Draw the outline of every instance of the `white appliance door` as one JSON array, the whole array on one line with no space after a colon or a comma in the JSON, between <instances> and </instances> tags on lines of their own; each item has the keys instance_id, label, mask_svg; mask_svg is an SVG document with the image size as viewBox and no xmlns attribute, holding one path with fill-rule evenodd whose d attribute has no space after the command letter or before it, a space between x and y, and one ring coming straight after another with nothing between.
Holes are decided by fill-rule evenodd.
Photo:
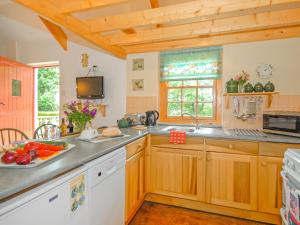
<instances>
[{"instance_id":1,"label":"white appliance door","mask_svg":"<svg viewBox=\"0 0 300 225\"><path fill-rule=\"evenodd\" d=\"M88 225L88 210L87 193L86 189L87 185L86 173L74 175L72 174L68 177L60 184L30 200L24 204L17 205L0 217L0 225Z\"/></svg>"},{"instance_id":2,"label":"white appliance door","mask_svg":"<svg viewBox=\"0 0 300 225\"><path fill-rule=\"evenodd\" d=\"M285 204L285 208L283 208L283 220L285 224L294 225L300 225L300 208L299 210L300 202L300 186L296 182L288 173L284 172L282 173L284 188L285 199L284 197L283 200Z\"/></svg>"},{"instance_id":3,"label":"white appliance door","mask_svg":"<svg viewBox=\"0 0 300 225\"><path fill-rule=\"evenodd\" d=\"M91 188L89 193L90 199L89 198L90 205L90 209L91 225L124 225L124 217L125 195L125 169L126 168L122 167L114 173L109 176L99 184Z\"/></svg>"},{"instance_id":4,"label":"white appliance door","mask_svg":"<svg viewBox=\"0 0 300 225\"><path fill-rule=\"evenodd\" d=\"M66 184L53 189L46 193L40 196L4 215L0 217L0 225L51 225L68 224L69 206L68 185Z\"/></svg>"}]
</instances>

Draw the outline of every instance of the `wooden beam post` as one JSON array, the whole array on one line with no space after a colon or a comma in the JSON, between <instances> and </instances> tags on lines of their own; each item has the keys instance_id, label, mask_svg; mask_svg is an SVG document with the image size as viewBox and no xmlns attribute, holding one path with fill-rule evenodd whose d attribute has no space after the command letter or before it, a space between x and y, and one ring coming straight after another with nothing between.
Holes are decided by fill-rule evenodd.
<instances>
[{"instance_id":1,"label":"wooden beam post","mask_svg":"<svg viewBox=\"0 0 300 225\"><path fill-rule=\"evenodd\" d=\"M62 29L62 28L51 22L45 19L40 16L39 17L40 19L46 27L56 40L66 52L67 50L67 40L68 40L67 36L63 30Z\"/></svg>"},{"instance_id":2,"label":"wooden beam post","mask_svg":"<svg viewBox=\"0 0 300 225\"><path fill-rule=\"evenodd\" d=\"M41 15L66 28L70 30L78 35L84 39L107 51L120 58L126 58L126 53L122 47L116 46L111 45L109 41L105 38L97 34L92 34L88 25L87 24L72 16L68 15L59 14L57 8L51 4L46 0L41 1L31 0L14 0L22 5L31 9Z\"/></svg>"}]
</instances>

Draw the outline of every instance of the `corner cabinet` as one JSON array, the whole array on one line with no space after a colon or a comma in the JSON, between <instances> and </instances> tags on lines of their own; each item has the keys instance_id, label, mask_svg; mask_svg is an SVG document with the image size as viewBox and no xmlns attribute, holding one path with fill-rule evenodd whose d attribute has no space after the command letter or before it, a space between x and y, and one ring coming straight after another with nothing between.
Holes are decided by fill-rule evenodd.
<instances>
[{"instance_id":1,"label":"corner cabinet","mask_svg":"<svg viewBox=\"0 0 300 225\"><path fill-rule=\"evenodd\" d=\"M206 201L213 204L230 207L251 210L257 210L257 156L240 155L236 154L220 153L209 152L207 155L206 180Z\"/></svg>"},{"instance_id":2,"label":"corner cabinet","mask_svg":"<svg viewBox=\"0 0 300 225\"><path fill-rule=\"evenodd\" d=\"M141 138L134 142L133 142L126 146L127 151L126 170L125 204L125 219L127 225L135 214L143 202L145 195L145 158L146 138Z\"/></svg>"},{"instance_id":3,"label":"corner cabinet","mask_svg":"<svg viewBox=\"0 0 300 225\"><path fill-rule=\"evenodd\" d=\"M282 179L280 173L282 169L283 159L279 157L259 156L259 182L258 186L259 196L259 211L269 213L275 214L279 214L282 203Z\"/></svg>"},{"instance_id":4,"label":"corner cabinet","mask_svg":"<svg viewBox=\"0 0 300 225\"><path fill-rule=\"evenodd\" d=\"M205 180L204 175L204 155L203 151L198 151L182 149L171 148L165 147L152 147L151 152L151 169L150 188L152 193L170 196L187 199L194 200L204 201L205 185L204 187Z\"/></svg>"}]
</instances>

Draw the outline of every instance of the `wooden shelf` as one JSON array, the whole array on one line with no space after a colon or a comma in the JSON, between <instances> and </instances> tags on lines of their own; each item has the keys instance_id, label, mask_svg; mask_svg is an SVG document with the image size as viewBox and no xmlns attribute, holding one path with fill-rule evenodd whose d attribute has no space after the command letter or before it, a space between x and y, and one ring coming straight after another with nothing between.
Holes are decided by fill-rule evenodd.
<instances>
[{"instance_id":1,"label":"wooden shelf","mask_svg":"<svg viewBox=\"0 0 300 225\"><path fill-rule=\"evenodd\" d=\"M273 98L273 96L279 94L279 92L254 92L250 93L226 93L222 96L225 96L225 105L227 110L229 107L229 97L236 96L267 96L268 105L268 109L271 106Z\"/></svg>"},{"instance_id":2,"label":"wooden shelf","mask_svg":"<svg viewBox=\"0 0 300 225\"><path fill-rule=\"evenodd\" d=\"M249 93L225 93L224 96L250 96L255 95L253 96L258 95L272 95L279 94L279 92L253 92Z\"/></svg>"}]
</instances>

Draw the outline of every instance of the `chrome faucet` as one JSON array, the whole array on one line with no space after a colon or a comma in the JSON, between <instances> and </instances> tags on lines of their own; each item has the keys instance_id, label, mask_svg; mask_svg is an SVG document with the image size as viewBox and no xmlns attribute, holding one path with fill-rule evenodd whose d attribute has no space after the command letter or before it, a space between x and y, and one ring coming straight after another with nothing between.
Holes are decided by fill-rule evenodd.
<instances>
[{"instance_id":1,"label":"chrome faucet","mask_svg":"<svg viewBox=\"0 0 300 225\"><path fill-rule=\"evenodd\" d=\"M195 125L196 130L199 130L200 128L200 123L198 122L200 122L198 118L197 117L192 115L193 114L187 113L183 113L181 114L182 116L187 115L193 118Z\"/></svg>"}]
</instances>

